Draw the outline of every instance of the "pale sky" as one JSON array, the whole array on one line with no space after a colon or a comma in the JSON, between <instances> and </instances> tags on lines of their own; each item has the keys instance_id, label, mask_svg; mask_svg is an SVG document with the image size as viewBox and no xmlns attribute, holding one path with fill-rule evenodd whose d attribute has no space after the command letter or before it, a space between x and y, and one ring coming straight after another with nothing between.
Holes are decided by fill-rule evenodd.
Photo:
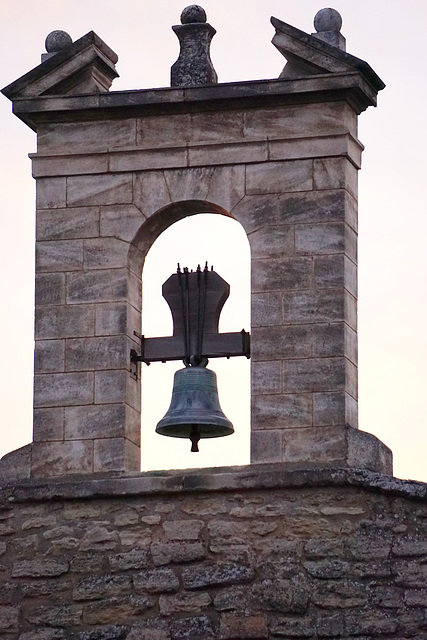
<instances>
[{"instance_id":1,"label":"pale sky","mask_svg":"<svg viewBox=\"0 0 427 640\"><path fill-rule=\"evenodd\" d=\"M427 29L427 3L423 0L336 0L332 5L341 13L348 52L367 61L388 85L379 95L378 109L370 108L359 117L359 137L365 148L359 180L359 427L376 435L394 451L395 476L427 481L426 449L427 445L427 333L427 250L427 213L425 204L427 87L425 78ZM0 0L0 84L2 88L39 64L46 34L55 29L64 29L76 40L92 29L120 56L117 68L121 77L114 81L112 90L139 89L169 85L169 71L178 54L178 40L169 27L177 23L185 2L174 0L122 0L120 5L110 0ZM1 417L0 456L31 441L32 401L34 243L34 187L28 153L35 151L35 134L12 114L10 101L0 96L0 253L2 308L1 317L0 412ZM209 22L218 30L212 45L212 59L221 82L279 77L285 60L270 43L274 30L270 23L271 14L311 34L314 14L324 6L316 0L204 0ZM145 419L143 434L143 468L172 466L196 466L243 463L248 461L247 409L241 408L247 393L247 366L238 359L219 366L218 377L240 380L240 401L229 384L220 385L221 403L240 434L214 442L202 441L203 452L196 458L187 451L189 443L157 437L162 442L155 451L148 435L164 412L163 405L153 408L154 416ZM214 250L208 257L185 254L184 262L208 259L228 281L230 265L222 265ZM238 302L242 312L235 327L236 311L227 311L230 330L241 330L241 321L247 324L247 303ZM150 366L153 389L162 365ZM243 237L241 265L245 264L245 241ZM168 406L169 390L161 400ZM166 279L172 270L165 264Z\"/></svg>"}]
</instances>

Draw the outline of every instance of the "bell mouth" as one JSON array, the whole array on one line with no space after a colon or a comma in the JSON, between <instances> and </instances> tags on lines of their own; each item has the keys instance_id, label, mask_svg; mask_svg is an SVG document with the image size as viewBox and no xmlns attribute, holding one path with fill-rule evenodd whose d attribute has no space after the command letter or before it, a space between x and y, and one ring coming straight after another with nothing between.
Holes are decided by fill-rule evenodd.
<instances>
[{"instance_id":1,"label":"bell mouth","mask_svg":"<svg viewBox=\"0 0 427 640\"><path fill-rule=\"evenodd\" d=\"M235 432L233 426L228 420L224 425L219 425L218 422L203 423L200 421L196 421L191 423L185 422L181 424L172 420L169 424L161 420L156 428L156 433L170 437L185 438L189 438L196 427L198 429L201 439L221 437L231 435Z\"/></svg>"}]
</instances>

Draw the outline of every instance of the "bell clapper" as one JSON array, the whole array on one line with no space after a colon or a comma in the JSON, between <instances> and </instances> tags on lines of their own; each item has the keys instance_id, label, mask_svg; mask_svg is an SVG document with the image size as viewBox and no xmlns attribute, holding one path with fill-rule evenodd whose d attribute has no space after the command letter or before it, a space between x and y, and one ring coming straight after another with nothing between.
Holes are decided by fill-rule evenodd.
<instances>
[{"instance_id":1,"label":"bell clapper","mask_svg":"<svg viewBox=\"0 0 427 640\"><path fill-rule=\"evenodd\" d=\"M198 443L200 439L200 431L198 426L196 425L192 425L192 429L189 437L191 441L192 445L191 448L191 452L199 452Z\"/></svg>"}]
</instances>

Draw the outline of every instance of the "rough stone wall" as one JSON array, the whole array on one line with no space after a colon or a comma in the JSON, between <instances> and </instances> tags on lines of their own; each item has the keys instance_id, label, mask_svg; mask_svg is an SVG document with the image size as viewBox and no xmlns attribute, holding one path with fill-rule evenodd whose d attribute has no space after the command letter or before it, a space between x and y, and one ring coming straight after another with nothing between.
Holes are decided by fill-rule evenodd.
<instances>
[{"instance_id":1,"label":"rough stone wall","mask_svg":"<svg viewBox=\"0 0 427 640\"><path fill-rule=\"evenodd\" d=\"M260 470L247 472L169 473L63 484L22 485L3 491L0 512L0 637L10 640L43 640L64 639L87 640L166 640L338 638L342 639L427 639L427 487L361 472Z\"/></svg>"}]
</instances>

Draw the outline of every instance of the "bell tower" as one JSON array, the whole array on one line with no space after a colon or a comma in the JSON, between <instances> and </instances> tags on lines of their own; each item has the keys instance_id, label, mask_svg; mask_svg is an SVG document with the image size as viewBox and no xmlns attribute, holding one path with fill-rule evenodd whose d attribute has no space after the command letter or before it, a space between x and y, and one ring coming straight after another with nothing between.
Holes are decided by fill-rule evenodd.
<instances>
[{"instance_id":1,"label":"bell tower","mask_svg":"<svg viewBox=\"0 0 427 640\"><path fill-rule=\"evenodd\" d=\"M36 296L33 442L1 460L0 471L7 477L55 477L103 472L138 472L140 468L140 384L131 353L140 354L141 288L141 275L146 253L159 234L177 220L200 212L232 216L243 225L250 243L252 279L251 292L251 462L301 466L354 467L391 474L392 454L377 438L359 429L357 414L357 178L363 148L357 137L357 117L375 101L384 84L367 63L345 52L340 16L332 9L321 10L315 18L316 33L307 34L273 17L273 44L287 61L278 79L220 84L208 51L215 32L202 8L193 5L182 12L181 24L173 27L182 48L171 73L171 88L110 92L118 56L92 31L75 42L62 32L50 33L42 63L2 91L12 101L15 114L37 133L37 152L30 155L37 188Z\"/></svg>"}]
</instances>

